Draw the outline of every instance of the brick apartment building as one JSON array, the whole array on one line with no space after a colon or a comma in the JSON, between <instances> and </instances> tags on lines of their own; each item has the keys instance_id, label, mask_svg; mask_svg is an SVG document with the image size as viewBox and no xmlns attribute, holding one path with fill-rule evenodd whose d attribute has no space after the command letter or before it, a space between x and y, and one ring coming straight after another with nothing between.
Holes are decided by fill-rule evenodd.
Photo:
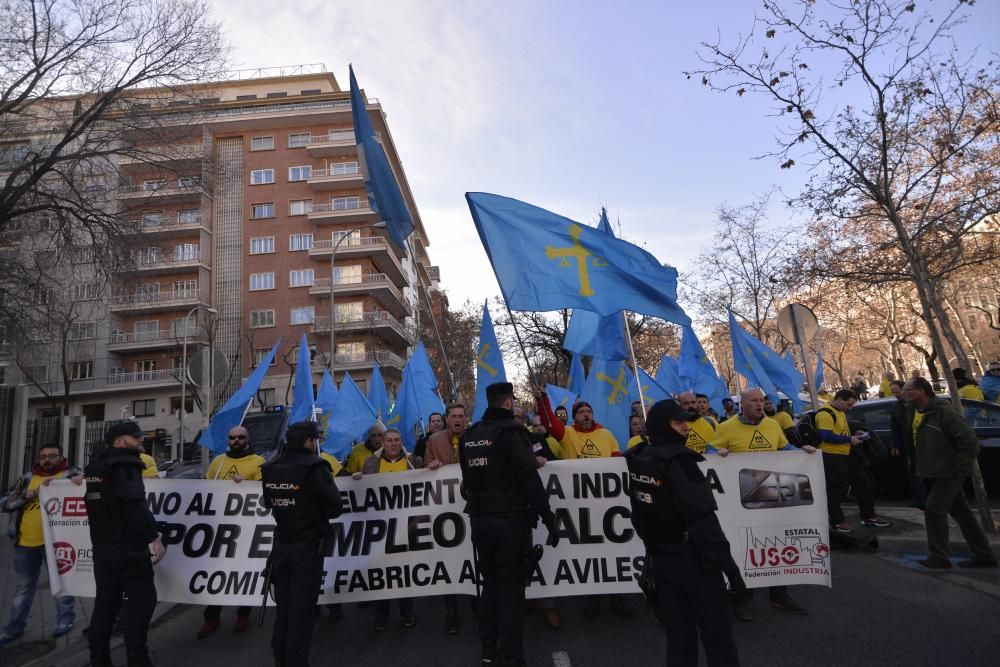
<instances>
[{"instance_id":1,"label":"brick apartment building","mask_svg":"<svg viewBox=\"0 0 1000 667\"><path fill-rule=\"evenodd\" d=\"M184 433L179 433L181 349L186 338L189 356L209 343L233 362L230 378L221 378L211 398L215 405L225 400L280 337L283 344L252 409L291 402L290 382L299 339L306 334L313 356L316 385L329 358L331 287L336 307L334 371L338 385L346 371L365 390L376 360L394 396L409 349L416 343L420 311L439 276L427 253L429 242L379 101L368 98L366 106L415 221L407 253L398 251L372 228L351 231L379 220L368 204L352 127L350 95L324 67L299 67L294 72L259 70L246 78L206 84L194 103L149 104L148 112L161 129L156 145L144 145L141 133L134 134L136 154L118 159L116 182L109 185L119 211L136 222L141 233L135 245L135 267L104 291L83 281L55 287L81 306L69 342L70 414L95 422L134 417L150 435L146 443L160 459L169 455L170 443L189 441L206 421L200 392L196 403L189 388ZM0 346L0 384L21 385L26 393L27 421L60 415L49 396L63 395L62 361L45 341L7 341ZM331 256L338 241L334 272L331 281Z\"/></svg>"}]
</instances>

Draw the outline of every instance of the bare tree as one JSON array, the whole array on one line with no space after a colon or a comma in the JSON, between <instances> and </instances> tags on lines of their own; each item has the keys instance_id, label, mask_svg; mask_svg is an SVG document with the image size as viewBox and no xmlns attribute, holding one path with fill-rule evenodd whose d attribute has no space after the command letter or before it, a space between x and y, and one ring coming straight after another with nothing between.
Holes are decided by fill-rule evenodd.
<instances>
[{"instance_id":1,"label":"bare tree","mask_svg":"<svg viewBox=\"0 0 1000 667\"><path fill-rule=\"evenodd\" d=\"M441 337L440 342L429 317L424 317L421 335L436 375L441 383L441 395L446 398L451 397L467 406L473 405L476 389L476 358L481 326L481 306L468 300L457 310L451 308L445 293L435 292L431 298L435 306L437 322ZM446 370L450 365L451 377ZM450 386L453 377L455 387Z\"/></svg>"}]
</instances>

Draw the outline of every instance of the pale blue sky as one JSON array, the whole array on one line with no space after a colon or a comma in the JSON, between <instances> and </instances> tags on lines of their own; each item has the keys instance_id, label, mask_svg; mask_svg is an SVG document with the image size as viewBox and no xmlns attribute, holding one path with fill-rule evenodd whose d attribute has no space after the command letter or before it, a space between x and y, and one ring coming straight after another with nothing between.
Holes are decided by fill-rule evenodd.
<instances>
[{"instance_id":1,"label":"pale blue sky","mask_svg":"<svg viewBox=\"0 0 1000 667\"><path fill-rule=\"evenodd\" d=\"M268 3L214 0L216 15L225 22L237 68L324 62L346 89L348 62L353 62L360 84L383 104L431 242L430 252L455 306L468 298L478 302L499 292L462 197L467 190L486 191L522 199L583 222L593 222L602 203L621 220L624 236L684 270L702 247L710 242L715 210L722 201L741 205L775 185L794 191L805 175L801 170L781 171L774 160L752 160L772 148L773 125L761 101L714 94L681 73L697 66L697 43L750 30L759 2L729 0L724 2L554 1L469 2L430 0ZM1000 2L977 2L974 19L960 31L961 42L999 49ZM772 215L778 223L790 214L776 206Z\"/></svg>"}]
</instances>

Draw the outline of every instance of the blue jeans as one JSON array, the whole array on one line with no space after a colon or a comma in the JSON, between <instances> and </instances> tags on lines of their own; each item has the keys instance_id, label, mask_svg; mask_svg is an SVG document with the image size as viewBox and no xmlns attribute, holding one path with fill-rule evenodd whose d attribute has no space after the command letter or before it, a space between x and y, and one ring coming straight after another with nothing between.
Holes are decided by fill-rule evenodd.
<instances>
[{"instance_id":1,"label":"blue jeans","mask_svg":"<svg viewBox=\"0 0 1000 667\"><path fill-rule=\"evenodd\" d=\"M13 556L16 579L16 587L9 619L3 630L5 634L15 636L23 633L30 613L42 565L45 561L45 547L25 547L14 545ZM56 597L57 615L57 627L73 625L75 617L75 599L71 596Z\"/></svg>"}]
</instances>

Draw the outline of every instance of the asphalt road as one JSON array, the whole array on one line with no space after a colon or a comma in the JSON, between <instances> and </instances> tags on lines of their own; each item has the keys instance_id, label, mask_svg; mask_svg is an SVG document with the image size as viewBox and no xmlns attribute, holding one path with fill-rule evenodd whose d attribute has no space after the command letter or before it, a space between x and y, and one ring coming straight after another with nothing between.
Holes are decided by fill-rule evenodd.
<instances>
[{"instance_id":1,"label":"asphalt road","mask_svg":"<svg viewBox=\"0 0 1000 667\"><path fill-rule=\"evenodd\" d=\"M810 610L810 616L798 617L770 608L760 593L754 603L755 621L737 624L735 630L743 665L834 665L905 664L909 666L950 664L968 666L997 664L996 620L1000 611L1000 571L983 569L969 576L964 573L928 573L912 563L913 555L890 551L875 555L834 552L832 589L807 586L792 588L793 595ZM318 619L310 658L313 665L346 664L391 666L434 665L478 665L479 654L474 619L464 600L461 605L463 625L458 636L445 635L443 601L424 597L417 600L418 626L408 630L394 623L381 635L371 631L373 609L349 605L341 622ZM596 620L582 616L580 599L559 599L564 626L558 630L547 629L537 611L526 618L526 648L529 665L592 667L627 664L664 664L666 639L638 613L631 621L612 616L606 605ZM224 611L222 630L206 640L196 641L195 634L201 624L201 608L179 608L167 615L151 633L151 651L158 666L193 664L200 666L270 665L270 622L241 636L230 633L233 610ZM86 665L84 654L34 664ZM637 613L640 602L636 596L629 601ZM115 655L117 661L124 664L124 656Z\"/></svg>"}]
</instances>

